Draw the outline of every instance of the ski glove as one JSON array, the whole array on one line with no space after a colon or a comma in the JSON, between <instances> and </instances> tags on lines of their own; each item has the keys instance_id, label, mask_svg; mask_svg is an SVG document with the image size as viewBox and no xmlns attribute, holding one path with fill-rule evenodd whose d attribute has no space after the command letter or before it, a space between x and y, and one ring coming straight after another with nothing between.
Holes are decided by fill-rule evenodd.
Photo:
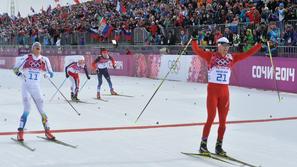
<instances>
[{"instance_id":1,"label":"ski glove","mask_svg":"<svg viewBox=\"0 0 297 167\"><path fill-rule=\"evenodd\" d=\"M17 72L15 73L17 76L21 76L23 74L21 72Z\"/></svg>"},{"instance_id":2,"label":"ski glove","mask_svg":"<svg viewBox=\"0 0 297 167\"><path fill-rule=\"evenodd\" d=\"M21 76L23 74L17 69L13 69L14 73L18 76Z\"/></svg>"},{"instance_id":3,"label":"ski glove","mask_svg":"<svg viewBox=\"0 0 297 167\"><path fill-rule=\"evenodd\" d=\"M54 72L49 72L44 74L44 78L52 78L54 74L52 73Z\"/></svg>"}]
</instances>

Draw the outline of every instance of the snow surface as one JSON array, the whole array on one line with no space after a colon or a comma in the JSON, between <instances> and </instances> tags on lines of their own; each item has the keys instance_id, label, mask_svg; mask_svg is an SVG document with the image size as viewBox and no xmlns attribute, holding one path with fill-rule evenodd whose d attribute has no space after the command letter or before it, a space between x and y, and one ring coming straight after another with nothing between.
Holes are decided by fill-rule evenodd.
<instances>
[{"instance_id":1,"label":"snow surface","mask_svg":"<svg viewBox=\"0 0 297 167\"><path fill-rule=\"evenodd\" d=\"M60 95L57 95L53 101L48 101L56 90L46 78L41 83L45 99L45 107L52 130L67 130L62 133L55 133L57 138L75 145L79 145L77 149L70 148L36 138L37 134L25 134L25 141L31 146L37 149L34 153L14 143L10 138L16 136L2 134L6 132L15 132L18 126L19 117L22 113L22 106L20 89L21 81L9 70L1 70L0 71L0 85L0 167L117 167L202 167L233 166L224 163L198 158L194 158L183 155L179 152L194 152L198 151L202 130L202 125L193 126L189 123L203 123L206 118L206 84L166 81L136 124L135 120L161 81L144 78L137 78L112 76L114 87L120 93L134 96L133 98L125 97L103 96L109 102L95 101L97 79L94 75L79 95L80 99L95 104L73 104L77 110L81 113L81 117L77 115ZM294 119L279 121L228 124L223 145L228 154L245 161L264 167L297 167L297 161L297 121ZM231 106L228 121L256 120L263 120L277 118L297 117L296 105L297 99L297 94L281 93L282 101L278 101L276 92L234 87L230 87L231 99ZM26 126L27 131L35 131L42 130L41 118L32 102L32 110ZM109 129L96 129L99 131L81 131L90 128L101 128L172 125L174 126L167 128L122 129L113 130ZM213 152L217 133L217 125L214 125L209 138L209 149ZM53 81L58 85L64 80L64 73L56 73ZM69 98L70 84L68 80L61 90ZM105 93L109 93L106 81L104 80L103 88ZM81 82L85 82L86 78L82 73ZM68 132L67 129L76 129L78 132ZM179 126L179 124L187 124L190 126Z\"/></svg>"}]
</instances>

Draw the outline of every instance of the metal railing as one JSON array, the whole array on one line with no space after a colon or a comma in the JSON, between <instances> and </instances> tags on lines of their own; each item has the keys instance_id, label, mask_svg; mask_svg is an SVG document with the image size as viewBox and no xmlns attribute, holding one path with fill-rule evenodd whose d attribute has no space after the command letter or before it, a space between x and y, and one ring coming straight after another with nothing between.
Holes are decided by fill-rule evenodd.
<instances>
[{"instance_id":1,"label":"metal railing","mask_svg":"<svg viewBox=\"0 0 297 167\"><path fill-rule=\"evenodd\" d=\"M297 46L289 46L291 47L285 46L280 46L277 48L277 52L278 56L285 57L293 57L297 58Z\"/></svg>"},{"instance_id":2,"label":"metal railing","mask_svg":"<svg viewBox=\"0 0 297 167\"><path fill-rule=\"evenodd\" d=\"M91 45L64 45L59 47L50 45L43 46L43 54L50 54L54 53L61 54L71 54L71 51L75 51L78 54L83 54L88 52L88 54L98 54L99 49L102 47L108 48L112 52L121 52L121 53L129 51L133 53L138 53L169 54L180 54L184 47L185 46L179 45L138 45L120 44L116 49L113 45L107 44L95 44ZM4 56L7 55L16 56L21 53L23 54L30 51L31 46L29 45L24 46L18 45L0 45L0 55ZM278 46L272 54L276 57L276 56L281 57L290 57L297 58L297 46ZM203 46L204 49L208 51L216 51L218 47L214 46ZM242 47L231 47L230 50L231 53L236 52L242 52ZM264 47L257 55L262 56L268 55L267 51ZM194 54L191 47L188 47L185 54Z\"/></svg>"},{"instance_id":3,"label":"metal railing","mask_svg":"<svg viewBox=\"0 0 297 167\"><path fill-rule=\"evenodd\" d=\"M184 28L180 27L163 27L161 33L166 39L170 33L172 34L176 45L180 43L180 35L181 30L185 30L189 35L194 31L209 31L207 30L213 31L218 30L224 32L225 28L229 28L233 33L241 34L243 32L248 28L255 29L256 25L249 23L241 23L237 24L221 24L203 25L189 26ZM115 37L115 30L111 35L106 38L100 38L93 33L89 32L82 32L64 33L60 35L61 41L61 45L86 45L95 44L110 43ZM146 43L157 44L149 41L153 38L151 34L146 28L135 28L132 33L132 41L127 41L124 34L122 33L119 39L118 43L124 43L136 45ZM18 35L14 36L12 35L10 36L0 37L0 45L11 45L13 44L28 45L32 44L36 39L27 35ZM56 39L46 34L38 33L37 40L43 44L48 45L55 45ZM297 32L297 20L290 20L285 23L290 25L291 23ZM282 32L285 29L280 28ZM283 28L283 24L277 24L278 25L282 25Z\"/></svg>"}]
</instances>

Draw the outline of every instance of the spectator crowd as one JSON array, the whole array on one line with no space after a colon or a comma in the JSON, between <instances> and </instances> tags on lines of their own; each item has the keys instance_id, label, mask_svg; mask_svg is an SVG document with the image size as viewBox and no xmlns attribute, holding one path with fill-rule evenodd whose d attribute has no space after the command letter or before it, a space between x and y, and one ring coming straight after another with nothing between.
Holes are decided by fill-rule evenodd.
<instances>
[{"instance_id":1,"label":"spectator crowd","mask_svg":"<svg viewBox=\"0 0 297 167\"><path fill-rule=\"evenodd\" d=\"M297 0L120 0L95 0L82 3L64 6L58 5L54 8L50 6L46 9L29 16L23 17L19 14L16 16L10 16L7 14L0 14L0 40L1 44L28 44L38 41L46 45L84 44L88 44L90 40L98 42L103 42L112 39L127 42L132 42L136 35L147 44L158 45L174 45L178 44L185 45L192 34L196 35L200 45L215 45L217 39L223 36L227 37L232 42L234 46L242 46L243 50L247 50L256 42L263 39L272 41L274 45L297 46ZM73 36L77 37L73 41Z\"/></svg>"}]
</instances>

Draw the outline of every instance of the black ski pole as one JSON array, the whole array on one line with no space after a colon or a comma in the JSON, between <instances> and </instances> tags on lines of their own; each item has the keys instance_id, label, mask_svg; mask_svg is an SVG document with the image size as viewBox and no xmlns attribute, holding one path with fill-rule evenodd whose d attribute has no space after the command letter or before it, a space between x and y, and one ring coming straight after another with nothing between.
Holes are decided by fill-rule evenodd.
<instances>
[{"instance_id":1,"label":"black ski pole","mask_svg":"<svg viewBox=\"0 0 297 167\"><path fill-rule=\"evenodd\" d=\"M135 122L136 123L144 112L147 107L150 103L153 98L156 94L159 89L160 89L162 85L165 81L168 76L173 69L176 68L177 62L178 62L180 58L184 53L188 47L192 40L192 38L191 38L180 54L175 61L174 64L173 64L168 72L162 80L158 87L157 88L154 92L150 99L149 100L146 104L142 111L140 113Z\"/></svg>"},{"instance_id":2,"label":"black ski pole","mask_svg":"<svg viewBox=\"0 0 297 167\"><path fill-rule=\"evenodd\" d=\"M69 101L68 99L67 101L67 99L64 95L58 88L53 81L49 78L49 80L51 83L58 91L67 102L72 108L79 116L81 115L74 107Z\"/></svg>"},{"instance_id":3,"label":"black ski pole","mask_svg":"<svg viewBox=\"0 0 297 167\"><path fill-rule=\"evenodd\" d=\"M56 91L52 96L49 101L51 102L61 88L64 84L67 78L66 77L62 83L61 83L59 87Z\"/></svg>"}]
</instances>

